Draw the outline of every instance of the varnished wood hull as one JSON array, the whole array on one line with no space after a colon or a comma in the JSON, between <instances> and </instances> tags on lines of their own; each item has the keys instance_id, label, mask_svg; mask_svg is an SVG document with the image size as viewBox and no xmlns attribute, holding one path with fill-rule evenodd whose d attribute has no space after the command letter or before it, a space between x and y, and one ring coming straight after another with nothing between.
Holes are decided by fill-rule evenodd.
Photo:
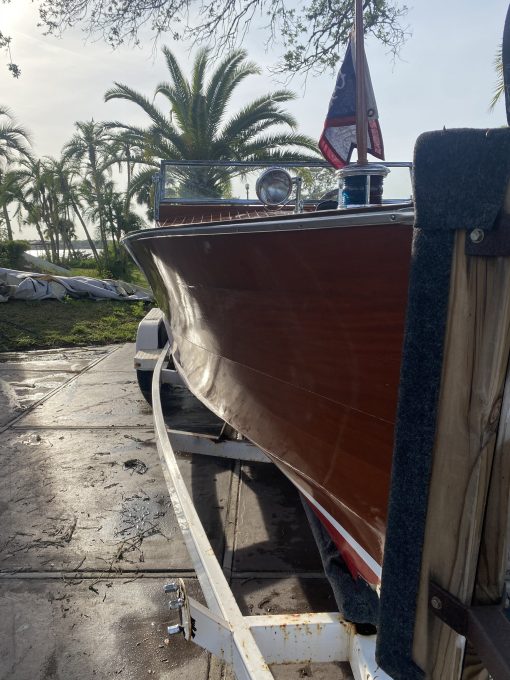
<instances>
[{"instance_id":1,"label":"varnished wood hull","mask_svg":"<svg viewBox=\"0 0 510 680\"><path fill-rule=\"evenodd\" d=\"M267 452L283 472L305 493L337 542L350 567L374 584L380 576L384 538L412 238L411 220L392 223L388 211L369 212L373 223L362 225L346 216L335 224L334 218L308 216L299 223L286 220L283 230L278 222L236 226L151 230L129 237L127 246L149 277L159 303L170 321L174 342L174 359L192 391L217 414Z\"/></svg>"}]
</instances>

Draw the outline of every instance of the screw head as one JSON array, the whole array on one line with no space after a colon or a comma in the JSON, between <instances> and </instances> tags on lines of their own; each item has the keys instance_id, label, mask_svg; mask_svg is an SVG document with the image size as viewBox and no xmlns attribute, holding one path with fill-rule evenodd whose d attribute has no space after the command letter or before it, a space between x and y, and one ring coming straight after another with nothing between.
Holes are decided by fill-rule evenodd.
<instances>
[{"instance_id":1,"label":"screw head","mask_svg":"<svg viewBox=\"0 0 510 680\"><path fill-rule=\"evenodd\" d=\"M483 230L479 228L475 228L470 232L469 237L472 242L476 244L482 242L484 238L485 234Z\"/></svg>"},{"instance_id":2,"label":"screw head","mask_svg":"<svg viewBox=\"0 0 510 680\"><path fill-rule=\"evenodd\" d=\"M436 596L433 596L431 599L431 605L435 610L439 610L442 609L442 602L440 598Z\"/></svg>"}]
</instances>

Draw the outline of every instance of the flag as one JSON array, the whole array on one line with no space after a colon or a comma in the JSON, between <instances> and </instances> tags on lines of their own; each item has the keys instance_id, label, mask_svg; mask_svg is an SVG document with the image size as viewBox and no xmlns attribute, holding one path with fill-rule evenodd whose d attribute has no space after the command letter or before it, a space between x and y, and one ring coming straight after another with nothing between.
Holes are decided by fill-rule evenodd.
<instances>
[{"instance_id":1,"label":"flag","mask_svg":"<svg viewBox=\"0 0 510 680\"><path fill-rule=\"evenodd\" d=\"M356 143L356 78L354 41L351 36L342 66L338 75L334 92L331 100L322 135L319 141L319 149L331 165L336 168L342 168L350 161L351 155ZM369 72L368 65L365 60L365 75L368 130L367 151L378 158L384 161L384 150L377 109Z\"/></svg>"}]
</instances>

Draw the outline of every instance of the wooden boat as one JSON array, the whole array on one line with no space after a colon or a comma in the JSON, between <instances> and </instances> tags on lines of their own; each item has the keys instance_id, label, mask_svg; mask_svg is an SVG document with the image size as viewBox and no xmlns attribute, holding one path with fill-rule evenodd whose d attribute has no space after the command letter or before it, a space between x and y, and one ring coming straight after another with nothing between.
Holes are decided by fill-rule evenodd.
<instances>
[{"instance_id":1,"label":"wooden boat","mask_svg":"<svg viewBox=\"0 0 510 680\"><path fill-rule=\"evenodd\" d=\"M510 135L507 127L493 130L445 130L421 135L415 148L414 203L370 205L370 180L366 179L365 205L325 211L318 200L295 201L298 210L266 210L252 201L205 200L183 210L166 192L165 165L160 179L158 228L130 235L125 244L147 275L169 323L174 363L191 390L215 413L264 450L301 492L336 546L353 579L337 568L334 576L348 595L334 596L347 620L377 626L377 664L396 680L472 678L510 677L509 616L503 614L510 489L510 377ZM506 18L503 48L507 118L510 122L510 11ZM363 146L367 120L357 123L357 150ZM359 609L352 616L342 607L346 599L359 600ZM329 555L322 551L329 577Z\"/></svg>"},{"instance_id":2,"label":"wooden boat","mask_svg":"<svg viewBox=\"0 0 510 680\"><path fill-rule=\"evenodd\" d=\"M159 204L159 227L129 236L124 243L146 274L170 325L173 360L193 393L220 417L265 451L306 497L330 533L352 574L375 586L380 582L411 250L413 213L409 203L361 207L343 210L315 211L311 200L303 213L265 211L260 203L239 206L227 200L186 206L186 224L175 225L182 220L183 203L162 197ZM211 211L216 210L216 221L211 220ZM205 215L207 222L195 223Z\"/></svg>"},{"instance_id":3,"label":"wooden boat","mask_svg":"<svg viewBox=\"0 0 510 680\"><path fill-rule=\"evenodd\" d=\"M160 198L158 227L129 235L124 243L147 276L167 320L174 364L191 390L208 408L263 450L302 493L332 539L351 574L355 601L363 581L371 592L383 590L374 615L359 621L376 621L379 628L379 664L395 678L421 677L414 664L434 670L429 677L442 678L442 640L447 634L448 661L455 670L461 666L464 632L455 637L427 618L427 592L456 580L455 594L470 603L479 551L487 573L477 574L482 590L498 603L501 592L501 570L507 509L509 457L495 449L498 427L504 433L510 421L510 396L500 424L501 402L510 347L510 309L507 223L499 217L510 172L510 135L504 129L490 131L456 130L425 135L415 175L417 209L409 203L369 205L338 210L316 210L311 200L300 213L269 210L254 202L195 203L183 225L178 200ZM453 195L449 184L430 174L429 155L450 157L458 195ZM478 158L479 172L467 171L457 151L468 140L473 163ZM465 486L473 483L479 498L466 513ZM474 547L459 568L459 540ZM473 410L472 394L478 394L486 417ZM490 665L495 648L490 646L484 661ZM476 191L483 181L485 194L479 201ZM485 225L466 232L465 223ZM490 474L491 465L504 472ZM489 170L497 160L497 173Z\"/></svg>"}]
</instances>

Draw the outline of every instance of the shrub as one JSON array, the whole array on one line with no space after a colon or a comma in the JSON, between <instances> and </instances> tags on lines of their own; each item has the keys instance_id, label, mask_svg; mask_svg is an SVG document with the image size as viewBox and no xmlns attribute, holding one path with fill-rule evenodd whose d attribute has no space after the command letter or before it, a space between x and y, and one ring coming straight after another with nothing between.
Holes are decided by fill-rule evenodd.
<instances>
[{"instance_id":1,"label":"shrub","mask_svg":"<svg viewBox=\"0 0 510 680\"><path fill-rule=\"evenodd\" d=\"M136 267L127 252L122 248L115 252L112 246L109 244L108 251L108 255L106 258L103 252L100 256L100 271L105 278L121 279L129 281L131 280L132 272Z\"/></svg>"},{"instance_id":2,"label":"shrub","mask_svg":"<svg viewBox=\"0 0 510 680\"><path fill-rule=\"evenodd\" d=\"M97 269L97 262L92 256L79 250L64 260L63 264L71 268L90 269Z\"/></svg>"},{"instance_id":3,"label":"shrub","mask_svg":"<svg viewBox=\"0 0 510 680\"><path fill-rule=\"evenodd\" d=\"M0 241L0 267L15 269L24 269L24 264L23 253L27 251L30 247L30 244L26 241L18 240Z\"/></svg>"}]
</instances>

